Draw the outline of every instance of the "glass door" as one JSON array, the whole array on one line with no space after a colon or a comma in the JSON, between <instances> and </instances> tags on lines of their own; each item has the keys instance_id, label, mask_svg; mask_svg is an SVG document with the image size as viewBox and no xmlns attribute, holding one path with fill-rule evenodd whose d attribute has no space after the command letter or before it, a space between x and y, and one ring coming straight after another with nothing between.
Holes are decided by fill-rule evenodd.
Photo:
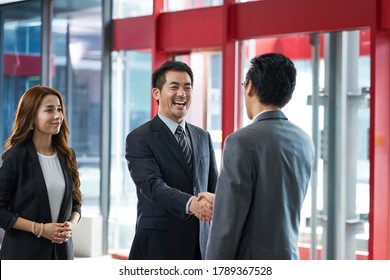
<instances>
[{"instance_id":1,"label":"glass door","mask_svg":"<svg viewBox=\"0 0 390 280\"><path fill-rule=\"evenodd\" d=\"M5 6L0 8L1 22L0 54L1 60L0 65L1 69L0 74L0 104L1 108L0 113L0 136L1 150L3 150L3 145L10 133L15 111L20 97L27 88L40 83L40 56L41 42L40 38L41 28L41 6L40 1L27 1L29 2Z\"/></svg>"},{"instance_id":2,"label":"glass door","mask_svg":"<svg viewBox=\"0 0 390 280\"><path fill-rule=\"evenodd\" d=\"M30 87L40 83L40 54L41 44L40 40L41 26L41 6L40 1L29 1L25 3L18 3L11 5L0 7L0 104L0 149L2 154L4 143L9 136L11 131L15 111L21 95ZM5 230L0 228L0 244Z\"/></svg>"}]
</instances>

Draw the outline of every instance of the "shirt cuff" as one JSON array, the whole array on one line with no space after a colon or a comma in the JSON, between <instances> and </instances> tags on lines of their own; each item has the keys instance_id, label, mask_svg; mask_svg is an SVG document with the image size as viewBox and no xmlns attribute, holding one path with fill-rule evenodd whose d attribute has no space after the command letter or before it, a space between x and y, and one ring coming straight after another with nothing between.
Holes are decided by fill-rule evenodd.
<instances>
[{"instance_id":1,"label":"shirt cuff","mask_svg":"<svg viewBox=\"0 0 390 280\"><path fill-rule=\"evenodd\" d=\"M189 207L190 203L193 198L197 198L194 196L190 197L190 198L186 204L186 214L192 215L194 214L189 212Z\"/></svg>"}]
</instances>

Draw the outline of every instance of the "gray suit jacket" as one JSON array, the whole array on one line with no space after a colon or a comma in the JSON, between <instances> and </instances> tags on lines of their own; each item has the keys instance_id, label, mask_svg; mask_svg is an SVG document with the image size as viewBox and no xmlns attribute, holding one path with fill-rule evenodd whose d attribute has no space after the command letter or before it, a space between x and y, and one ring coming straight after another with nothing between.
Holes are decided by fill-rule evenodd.
<instances>
[{"instance_id":1,"label":"gray suit jacket","mask_svg":"<svg viewBox=\"0 0 390 280\"><path fill-rule=\"evenodd\" d=\"M187 128L192 142L193 162L193 173L189 168L181 148L175 137L159 117L155 116L152 120L135 129L126 138L126 157L131 176L137 188L138 203L137 208L137 219L136 232L128 259L193 259L196 251L200 249L203 257L205 253L209 223L200 222L193 216L185 213L186 205L195 190L196 193L208 191L214 193L218 174L213 147L209 133L188 123Z\"/></svg>"},{"instance_id":2,"label":"gray suit jacket","mask_svg":"<svg viewBox=\"0 0 390 280\"><path fill-rule=\"evenodd\" d=\"M306 133L298 127L290 122L280 110L265 112L259 116L253 124L239 130L228 137L225 144L222 167L217 186L213 217L210 230L206 253L206 259L298 259L299 255L297 247L301 207L306 194L310 178L314 156L314 146L312 141Z\"/></svg>"}]
</instances>

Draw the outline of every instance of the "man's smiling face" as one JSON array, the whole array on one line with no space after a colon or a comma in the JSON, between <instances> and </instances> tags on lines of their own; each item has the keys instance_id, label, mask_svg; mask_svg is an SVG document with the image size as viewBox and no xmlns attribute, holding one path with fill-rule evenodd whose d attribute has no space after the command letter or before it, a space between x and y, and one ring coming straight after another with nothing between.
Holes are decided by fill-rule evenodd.
<instances>
[{"instance_id":1,"label":"man's smiling face","mask_svg":"<svg viewBox=\"0 0 390 280\"><path fill-rule=\"evenodd\" d=\"M178 123L182 122L189 109L191 103L192 91L191 77L185 72L167 71L165 75L166 81L161 90L161 91L157 88L152 88L153 96L159 103L159 113L172 120Z\"/></svg>"}]
</instances>

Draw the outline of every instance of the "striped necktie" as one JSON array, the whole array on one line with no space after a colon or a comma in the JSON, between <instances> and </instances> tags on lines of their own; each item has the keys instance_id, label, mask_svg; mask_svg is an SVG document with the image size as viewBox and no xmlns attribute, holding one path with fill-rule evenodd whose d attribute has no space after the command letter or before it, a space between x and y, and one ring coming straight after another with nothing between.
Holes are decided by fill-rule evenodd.
<instances>
[{"instance_id":1,"label":"striped necktie","mask_svg":"<svg viewBox=\"0 0 390 280\"><path fill-rule=\"evenodd\" d=\"M186 136L182 127L179 124L175 132L175 135L178 141L178 142L182 149L187 162L190 168L191 171L192 169L192 152L189 138L187 137Z\"/></svg>"}]
</instances>

